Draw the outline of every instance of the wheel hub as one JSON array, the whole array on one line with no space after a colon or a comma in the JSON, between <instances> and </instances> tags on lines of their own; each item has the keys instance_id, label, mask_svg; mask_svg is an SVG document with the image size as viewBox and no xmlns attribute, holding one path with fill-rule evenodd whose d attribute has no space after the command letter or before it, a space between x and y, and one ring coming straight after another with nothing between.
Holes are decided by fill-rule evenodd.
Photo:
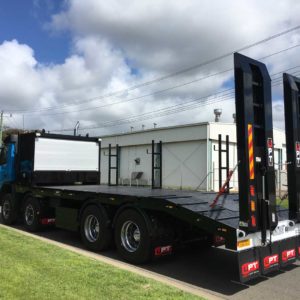
<instances>
[{"instance_id":1,"label":"wheel hub","mask_svg":"<svg viewBox=\"0 0 300 300\"><path fill-rule=\"evenodd\" d=\"M32 205L30 204L28 204L25 209L25 218L26 224L30 226L31 225L33 224L35 216L34 209Z\"/></svg>"},{"instance_id":2,"label":"wheel hub","mask_svg":"<svg viewBox=\"0 0 300 300\"><path fill-rule=\"evenodd\" d=\"M138 228L135 230L134 229L133 237L136 242L139 242L140 240L140 232Z\"/></svg>"},{"instance_id":3,"label":"wheel hub","mask_svg":"<svg viewBox=\"0 0 300 300\"><path fill-rule=\"evenodd\" d=\"M93 243L97 241L99 237L100 231L100 224L98 219L93 215L89 215L85 220L84 225L84 229L85 235L88 241Z\"/></svg>"},{"instance_id":4,"label":"wheel hub","mask_svg":"<svg viewBox=\"0 0 300 300\"><path fill-rule=\"evenodd\" d=\"M11 206L9 201L5 200L3 204L3 216L5 220L6 218L6 220L10 217L11 207Z\"/></svg>"},{"instance_id":5,"label":"wheel hub","mask_svg":"<svg viewBox=\"0 0 300 300\"><path fill-rule=\"evenodd\" d=\"M126 221L123 225L121 231L121 243L124 248L129 252L135 252L139 248L141 236L140 230L137 224L132 221Z\"/></svg>"}]
</instances>

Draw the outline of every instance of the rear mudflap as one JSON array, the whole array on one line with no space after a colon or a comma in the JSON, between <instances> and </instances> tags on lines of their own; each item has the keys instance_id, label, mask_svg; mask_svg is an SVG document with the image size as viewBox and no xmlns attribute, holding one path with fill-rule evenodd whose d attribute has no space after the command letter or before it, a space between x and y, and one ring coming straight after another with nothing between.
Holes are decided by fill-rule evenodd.
<instances>
[{"instance_id":1,"label":"rear mudflap","mask_svg":"<svg viewBox=\"0 0 300 300\"><path fill-rule=\"evenodd\" d=\"M260 254L261 270L261 274L265 275L273 271L279 270L280 266L280 255L279 244L280 243L276 242L264 247L260 247L259 250Z\"/></svg>"},{"instance_id":2,"label":"rear mudflap","mask_svg":"<svg viewBox=\"0 0 300 300\"><path fill-rule=\"evenodd\" d=\"M240 281L244 283L248 281L258 277L278 270L281 268L294 263L297 257L300 258L300 241L298 237L286 239L274 242L264 247L256 247L252 248L242 251L238 252L238 259L239 273Z\"/></svg>"},{"instance_id":3,"label":"rear mudflap","mask_svg":"<svg viewBox=\"0 0 300 300\"><path fill-rule=\"evenodd\" d=\"M297 242L297 256L300 261L300 237L299 235Z\"/></svg>"},{"instance_id":4,"label":"rear mudflap","mask_svg":"<svg viewBox=\"0 0 300 300\"><path fill-rule=\"evenodd\" d=\"M298 238L289 238L291 239L282 240L280 243L280 266L283 267L284 267L295 262L297 258L297 250Z\"/></svg>"},{"instance_id":5,"label":"rear mudflap","mask_svg":"<svg viewBox=\"0 0 300 300\"><path fill-rule=\"evenodd\" d=\"M239 252L238 253L238 259L239 271L240 281L244 283L252 279L259 277L261 273L260 272L260 265L259 252L257 248L252 248L247 250Z\"/></svg>"}]
</instances>

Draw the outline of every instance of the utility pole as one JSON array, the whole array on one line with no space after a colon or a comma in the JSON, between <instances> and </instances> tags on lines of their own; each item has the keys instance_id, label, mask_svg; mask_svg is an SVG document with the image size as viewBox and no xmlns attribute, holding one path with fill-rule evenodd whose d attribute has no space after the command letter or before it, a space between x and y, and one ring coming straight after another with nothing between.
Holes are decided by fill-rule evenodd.
<instances>
[{"instance_id":1,"label":"utility pole","mask_svg":"<svg viewBox=\"0 0 300 300\"><path fill-rule=\"evenodd\" d=\"M0 148L2 147L2 143L3 129L3 111L1 111L0 116Z\"/></svg>"},{"instance_id":2,"label":"utility pole","mask_svg":"<svg viewBox=\"0 0 300 300\"><path fill-rule=\"evenodd\" d=\"M79 127L80 123L78 120L74 128L74 136L77 136L78 134Z\"/></svg>"}]
</instances>

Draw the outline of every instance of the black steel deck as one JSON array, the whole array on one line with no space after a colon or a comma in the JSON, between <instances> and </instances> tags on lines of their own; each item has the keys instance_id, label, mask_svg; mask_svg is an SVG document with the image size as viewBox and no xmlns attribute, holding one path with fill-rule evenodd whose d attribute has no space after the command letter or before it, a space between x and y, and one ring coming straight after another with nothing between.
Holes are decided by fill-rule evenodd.
<instances>
[{"instance_id":1,"label":"black steel deck","mask_svg":"<svg viewBox=\"0 0 300 300\"><path fill-rule=\"evenodd\" d=\"M196 191L189 191L166 189L152 189L148 187L115 186L98 185L74 185L70 186L48 186L43 188L65 191L80 192L93 193L113 197L118 197L122 196L138 198L142 198L161 199L162 201L166 201L171 205L183 208L198 215L200 215L216 221L235 229L239 227L239 199L237 194L222 195L219 199L218 203L212 208L210 206L216 196L216 193L212 193ZM280 208L278 208L279 219L287 219L288 214L288 210Z\"/></svg>"}]
</instances>

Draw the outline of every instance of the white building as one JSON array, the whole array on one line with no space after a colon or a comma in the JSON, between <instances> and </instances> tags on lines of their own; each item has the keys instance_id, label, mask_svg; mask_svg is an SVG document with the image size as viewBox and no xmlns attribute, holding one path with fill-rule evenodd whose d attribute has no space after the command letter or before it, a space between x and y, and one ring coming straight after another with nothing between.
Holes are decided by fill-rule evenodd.
<instances>
[{"instance_id":1,"label":"white building","mask_svg":"<svg viewBox=\"0 0 300 300\"><path fill-rule=\"evenodd\" d=\"M236 165L237 161L236 134L236 127L234 123L207 122L202 123L183 125L171 127L158 128L102 137L101 170L101 183L108 183L108 144L112 145L112 152L115 152L115 145L118 144L121 148L120 153L119 176L119 184L144 185L151 185L151 143L153 139L156 142L162 141L162 183L164 188L170 188L211 191L216 191L219 189L218 162L218 135L222 134L223 146L225 149L225 136L229 134L229 165L231 170ZM285 135L283 131L276 129L274 131L274 156L276 170L281 163L286 161L285 140ZM233 189L237 189L238 185L238 174L235 172L231 181L230 185ZM136 172L142 172L142 177L138 180L132 180L132 175ZM225 153L222 154L223 163L225 166ZM223 181L227 178L224 170ZM112 179L116 175L112 173Z\"/></svg>"}]
</instances>

